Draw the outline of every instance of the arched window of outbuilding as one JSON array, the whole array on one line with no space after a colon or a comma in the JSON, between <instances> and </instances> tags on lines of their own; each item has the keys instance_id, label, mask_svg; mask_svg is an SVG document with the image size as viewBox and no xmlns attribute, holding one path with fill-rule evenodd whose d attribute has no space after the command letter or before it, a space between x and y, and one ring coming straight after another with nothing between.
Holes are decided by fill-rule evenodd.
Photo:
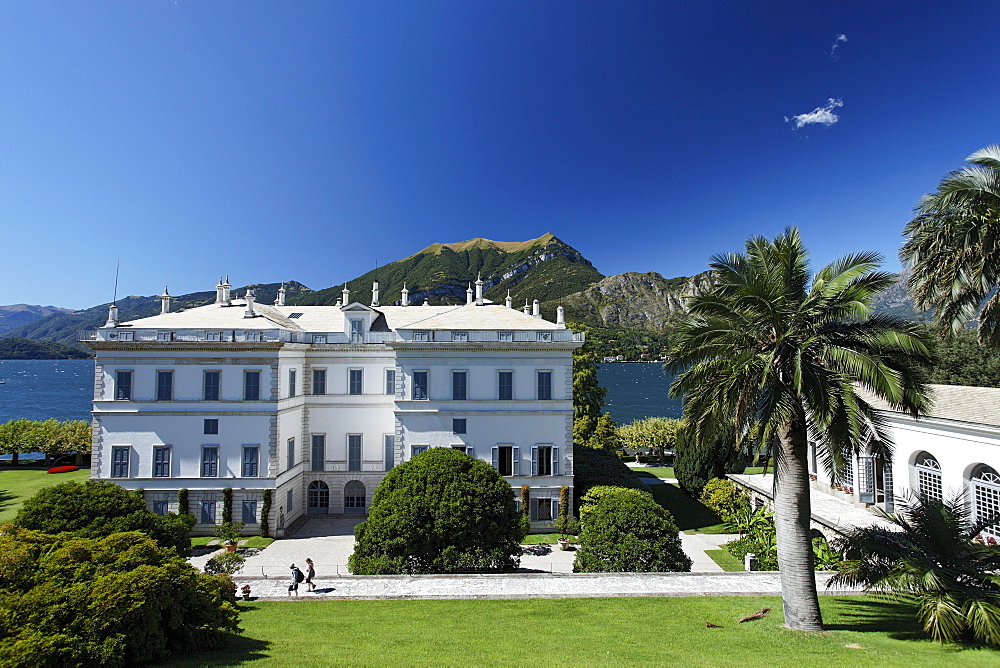
<instances>
[{"instance_id":1,"label":"arched window of outbuilding","mask_svg":"<svg viewBox=\"0 0 1000 668\"><path fill-rule=\"evenodd\" d=\"M982 533L988 537L1000 539L1000 485L1000 476L994 468L981 463L973 470L970 482L971 486L975 517L977 521L991 521L989 525L985 527Z\"/></svg>"},{"instance_id":2,"label":"arched window of outbuilding","mask_svg":"<svg viewBox=\"0 0 1000 668\"><path fill-rule=\"evenodd\" d=\"M917 490L920 495L940 501L943 495L942 490L942 479L940 463L934 456L925 451L921 451L916 457L913 465L916 473Z\"/></svg>"}]
</instances>

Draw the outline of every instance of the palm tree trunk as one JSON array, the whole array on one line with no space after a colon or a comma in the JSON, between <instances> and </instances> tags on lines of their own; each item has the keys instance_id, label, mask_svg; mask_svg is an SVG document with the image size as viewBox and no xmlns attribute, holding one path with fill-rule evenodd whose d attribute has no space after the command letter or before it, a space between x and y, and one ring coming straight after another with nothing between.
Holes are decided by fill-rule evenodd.
<instances>
[{"instance_id":1,"label":"palm tree trunk","mask_svg":"<svg viewBox=\"0 0 1000 668\"><path fill-rule=\"evenodd\" d=\"M807 463L807 434L804 416L800 415L779 432L780 455L775 468L774 520L776 529L777 553L786 628L807 631L823 631L822 621L815 578L810 530L811 509Z\"/></svg>"}]
</instances>

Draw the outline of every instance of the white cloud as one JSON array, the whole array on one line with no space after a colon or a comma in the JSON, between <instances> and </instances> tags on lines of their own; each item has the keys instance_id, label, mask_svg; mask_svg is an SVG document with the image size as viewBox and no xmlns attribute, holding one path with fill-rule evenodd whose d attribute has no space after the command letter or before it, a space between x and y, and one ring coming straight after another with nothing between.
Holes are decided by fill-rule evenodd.
<instances>
[{"instance_id":1,"label":"white cloud","mask_svg":"<svg viewBox=\"0 0 1000 668\"><path fill-rule=\"evenodd\" d=\"M847 35L843 34L836 34L829 54L832 58L836 58L835 54L840 45L848 41Z\"/></svg>"},{"instance_id":2,"label":"white cloud","mask_svg":"<svg viewBox=\"0 0 1000 668\"><path fill-rule=\"evenodd\" d=\"M830 98L825 106L819 107L810 112L784 118L786 123L794 123L796 130L811 124L818 124L826 126L831 126L839 121L839 116L833 110L844 105L841 98Z\"/></svg>"}]
</instances>

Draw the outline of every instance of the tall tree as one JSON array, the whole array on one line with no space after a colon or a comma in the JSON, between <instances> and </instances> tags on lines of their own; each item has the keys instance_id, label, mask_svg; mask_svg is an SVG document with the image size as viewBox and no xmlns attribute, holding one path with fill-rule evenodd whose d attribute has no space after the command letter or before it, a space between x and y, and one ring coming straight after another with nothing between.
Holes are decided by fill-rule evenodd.
<instances>
[{"instance_id":1,"label":"tall tree","mask_svg":"<svg viewBox=\"0 0 1000 668\"><path fill-rule=\"evenodd\" d=\"M909 289L918 309L934 309L942 330L957 333L978 316L979 341L1000 347L1000 254L1000 145L990 145L967 157L968 166L951 172L942 180L935 192L924 196L915 207L916 217L904 227L905 242L901 250L901 257L912 269L909 281Z\"/></svg>"},{"instance_id":2,"label":"tall tree","mask_svg":"<svg viewBox=\"0 0 1000 668\"><path fill-rule=\"evenodd\" d=\"M574 418L573 439L575 444L588 445L598 425L607 390L599 384L598 377L597 355L590 344L586 343L575 351L573 357L573 394ZM574 329L586 330L581 326L573 325Z\"/></svg>"},{"instance_id":3,"label":"tall tree","mask_svg":"<svg viewBox=\"0 0 1000 668\"><path fill-rule=\"evenodd\" d=\"M888 457L892 449L884 418L855 392L860 387L887 401L896 410L916 414L926 406L925 390L917 376L916 363L926 361L929 352L916 324L872 312L871 297L893 283L892 274L875 271L881 258L875 252L850 255L824 267L810 278L808 256L797 229L791 228L773 240L755 236L747 241L745 252L714 256L710 264L720 281L714 291L691 300L689 317L681 326L671 368L678 375L671 389L673 396L683 396L685 417L694 432L731 414L738 429L765 443L775 440L776 471L774 509L785 626L797 630L822 630L822 622L813 570L807 447L810 438L818 442L824 464L835 469L864 442L873 454Z\"/></svg>"},{"instance_id":4,"label":"tall tree","mask_svg":"<svg viewBox=\"0 0 1000 668\"><path fill-rule=\"evenodd\" d=\"M620 426L618 430L618 437L623 444L630 448L658 454L661 465L665 463L665 451L673 447L682 421L677 419L662 417L650 417Z\"/></svg>"}]
</instances>

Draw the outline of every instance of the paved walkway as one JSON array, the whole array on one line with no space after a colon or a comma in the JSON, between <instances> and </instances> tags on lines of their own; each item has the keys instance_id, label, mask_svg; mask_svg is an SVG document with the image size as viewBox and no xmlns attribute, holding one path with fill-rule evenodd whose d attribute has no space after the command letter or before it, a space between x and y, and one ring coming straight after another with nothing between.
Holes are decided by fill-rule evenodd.
<instances>
[{"instance_id":1,"label":"paved walkway","mask_svg":"<svg viewBox=\"0 0 1000 668\"><path fill-rule=\"evenodd\" d=\"M849 528L875 525L893 529L892 524L876 516L866 508L853 504L847 500L811 487L810 492L811 509L813 521L835 531L839 532ZM729 478L771 499L773 487L773 474L760 475L729 474Z\"/></svg>"},{"instance_id":2,"label":"paved walkway","mask_svg":"<svg viewBox=\"0 0 1000 668\"><path fill-rule=\"evenodd\" d=\"M529 574L465 575L317 577L317 590L308 593L302 584L294 600L477 599L574 598L646 596L697 596L710 595L745 596L780 595L780 582L777 572L755 572L750 573L706 574L683 573L599 574ZM237 575L234 579L238 585L250 584L252 598L288 600L288 577L263 579ZM832 573L816 573L817 583L820 593L840 595L859 592L852 589L827 589L826 582Z\"/></svg>"}]
</instances>

